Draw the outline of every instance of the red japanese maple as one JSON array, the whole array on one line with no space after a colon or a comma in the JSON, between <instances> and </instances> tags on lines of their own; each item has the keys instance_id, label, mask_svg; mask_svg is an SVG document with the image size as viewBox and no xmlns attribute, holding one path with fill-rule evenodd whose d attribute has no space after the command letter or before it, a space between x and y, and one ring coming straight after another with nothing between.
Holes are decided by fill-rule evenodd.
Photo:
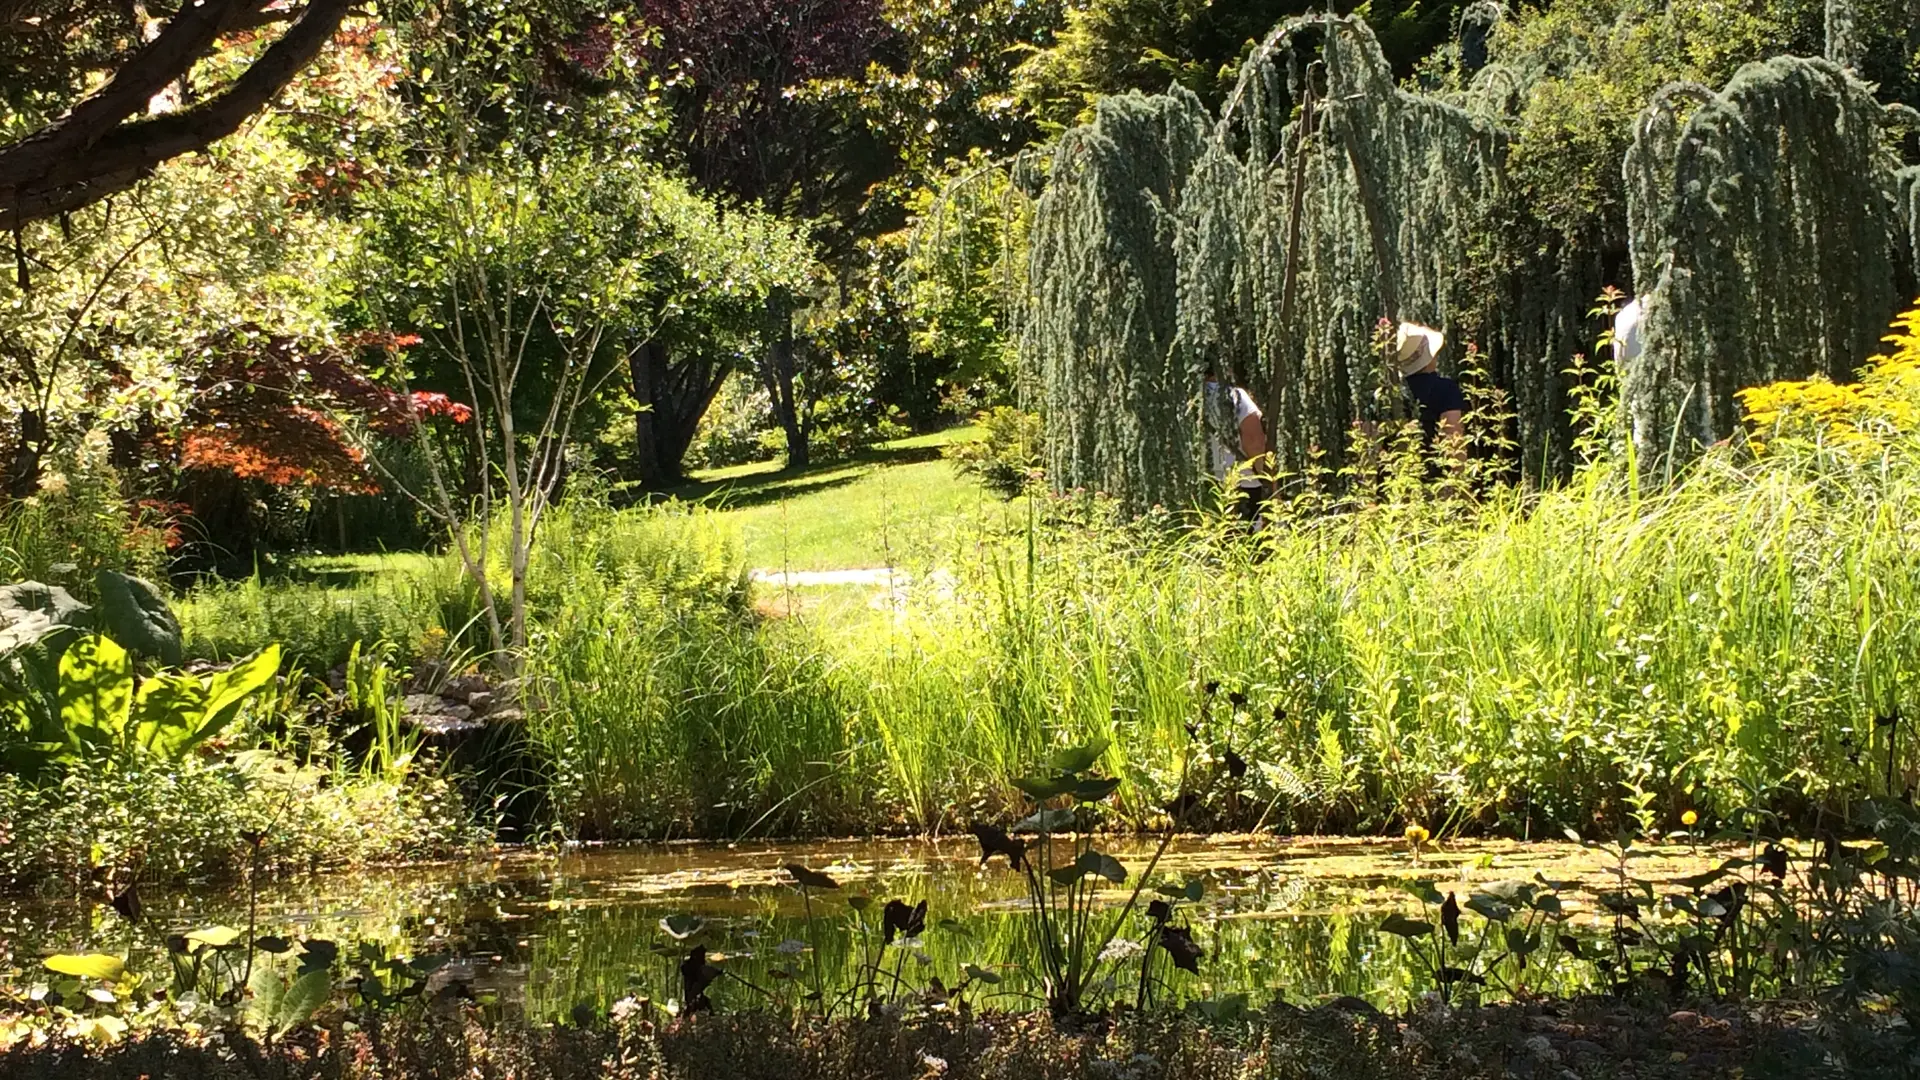
<instances>
[{"instance_id":1,"label":"red japanese maple","mask_svg":"<svg viewBox=\"0 0 1920 1080\"><path fill-rule=\"evenodd\" d=\"M398 391L373 379L353 357L356 350L377 349L389 352L418 343L418 337L384 334L361 335L338 347L313 348L287 337L237 334L225 341L194 380L191 406L177 438L178 462L185 468L215 470L280 486L305 485L343 492L372 493L379 487L363 452L350 440L341 421L357 422L386 435L401 435L433 417L464 424L472 418L472 409L439 393Z\"/></svg>"}]
</instances>

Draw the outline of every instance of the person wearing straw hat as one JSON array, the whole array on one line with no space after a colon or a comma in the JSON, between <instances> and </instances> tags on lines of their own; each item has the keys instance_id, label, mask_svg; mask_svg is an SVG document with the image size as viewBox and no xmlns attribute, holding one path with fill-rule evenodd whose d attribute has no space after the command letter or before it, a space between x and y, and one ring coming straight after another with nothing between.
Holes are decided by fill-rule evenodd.
<instances>
[{"instance_id":1,"label":"person wearing straw hat","mask_svg":"<svg viewBox=\"0 0 1920 1080\"><path fill-rule=\"evenodd\" d=\"M1442 332L1419 324L1402 322L1395 338L1396 360L1406 394L1418 411L1425 446L1432 447L1438 437L1449 454L1458 457L1464 453L1464 412L1467 405L1459 382L1438 373L1438 359L1446 340Z\"/></svg>"}]
</instances>

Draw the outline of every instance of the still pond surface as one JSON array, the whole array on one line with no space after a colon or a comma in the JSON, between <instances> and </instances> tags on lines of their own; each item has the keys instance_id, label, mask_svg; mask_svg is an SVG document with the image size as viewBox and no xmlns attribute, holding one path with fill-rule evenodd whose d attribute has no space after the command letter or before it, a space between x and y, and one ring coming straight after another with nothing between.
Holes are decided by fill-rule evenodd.
<instances>
[{"instance_id":1,"label":"still pond surface","mask_svg":"<svg viewBox=\"0 0 1920 1080\"><path fill-rule=\"evenodd\" d=\"M957 986L969 964L1001 976L999 985L976 984L972 997L978 1004L1023 1009L1038 1001L1024 879L998 859L983 867L978 844L965 836L943 840L663 846L590 850L358 872L262 885L255 913L259 935L336 940L348 956L366 941L389 953L449 958L439 982L455 976L476 998L509 1015L557 1019L582 1002L601 1010L628 996L672 1003L681 991L664 919L697 916L710 954L732 976L711 993L720 1008L749 1006L763 993L796 997L808 988L780 972L822 967L829 991L853 985L876 957L896 987ZM1543 877L1572 886L1559 891L1569 910L1562 930L1584 937L1601 932L1593 897L1613 885L1617 862L1607 853L1567 843L1467 842L1428 848L1416 862L1403 843L1361 839L1198 837L1178 840L1154 870L1154 883L1203 882L1202 898L1177 912L1204 951L1197 975L1171 972L1174 997L1204 1000L1245 993L1257 1005L1278 996L1302 1005L1350 994L1392 1008L1432 986L1427 967L1406 940L1379 930L1392 912L1421 917L1421 904L1405 887L1421 877L1465 900L1478 885ZM0 898L0 973L17 986L35 979L41 957L56 952L112 952L165 980L167 937L216 926L247 927L247 891L143 891L142 920L132 926L105 903ZM1717 864L1724 853L1668 846L1631 867L1635 877L1669 881ZM901 945L881 946L880 911L889 898L929 904L925 932ZM1525 977L1534 986L1574 989L1592 980L1591 966L1554 951L1533 961ZM1117 841L1101 844L1127 865L1128 885L1104 887L1105 922L1114 919L1152 854L1152 845ZM1126 987L1148 924L1137 912L1122 921L1110 953ZM794 862L829 873L841 888L804 897L783 867ZM1468 951L1488 924L1471 912L1461 920ZM850 900L871 898L863 916Z\"/></svg>"}]
</instances>

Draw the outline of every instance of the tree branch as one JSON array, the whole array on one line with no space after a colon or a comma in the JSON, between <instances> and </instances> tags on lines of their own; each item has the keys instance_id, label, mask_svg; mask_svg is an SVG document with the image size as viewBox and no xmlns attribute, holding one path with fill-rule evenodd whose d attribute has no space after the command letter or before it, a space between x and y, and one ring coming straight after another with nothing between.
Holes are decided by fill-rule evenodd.
<instances>
[{"instance_id":1,"label":"tree branch","mask_svg":"<svg viewBox=\"0 0 1920 1080\"><path fill-rule=\"evenodd\" d=\"M100 93L84 101L51 127L0 149L0 228L9 229L76 209L133 186L165 160L204 149L229 134L266 105L309 64L331 38L351 6L351 0L312 0L289 30L222 93L193 108L145 120L123 123L164 87L181 76L225 30L260 7L264 0L206 0L182 11L152 43L133 58Z\"/></svg>"}]
</instances>

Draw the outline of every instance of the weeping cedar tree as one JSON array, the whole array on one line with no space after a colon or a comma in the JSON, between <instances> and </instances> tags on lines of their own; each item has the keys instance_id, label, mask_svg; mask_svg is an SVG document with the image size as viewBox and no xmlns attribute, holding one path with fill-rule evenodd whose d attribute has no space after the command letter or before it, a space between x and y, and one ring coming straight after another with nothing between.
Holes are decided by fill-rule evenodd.
<instances>
[{"instance_id":1,"label":"weeping cedar tree","mask_svg":"<svg viewBox=\"0 0 1920 1080\"><path fill-rule=\"evenodd\" d=\"M1634 268L1647 302L1644 351L1622 371L1622 390L1642 471L1668 468L1697 449L1733 434L1739 417L1734 392L1762 382L1821 374L1844 381L1873 350L1912 283L1910 259L1915 249L1914 169L1901 170L1886 137L1891 110L1874 101L1870 88L1830 61L1781 57L1745 66L1719 94L1681 83L1662 90L1643 115L1625 163Z\"/></svg>"},{"instance_id":2,"label":"weeping cedar tree","mask_svg":"<svg viewBox=\"0 0 1920 1080\"><path fill-rule=\"evenodd\" d=\"M1398 89L1371 30L1355 18L1301 18L1283 23L1255 50L1216 122L1187 91L1105 99L1090 123L1064 136L1036 210L1028 276L1031 301L1021 345L1022 368L1048 419L1048 465L1056 487L1106 490L1131 508L1189 504L1201 494L1207 434L1228 420L1203 407L1201 386L1211 361L1253 392L1266 414L1283 469L1300 470L1321 451L1337 463L1350 419L1390 409L1371 344L1379 317L1414 319L1449 329L1490 329L1466 277L1471 237L1492 213L1504 132L1458 108ZM1325 82L1311 94L1326 105L1289 118L1311 79ZM1321 44L1318 64L1294 39Z\"/></svg>"},{"instance_id":3,"label":"weeping cedar tree","mask_svg":"<svg viewBox=\"0 0 1920 1080\"><path fill-rule=\"evenodd\" d=\"M1562 370L1593 338L1583 316L1603 281L1599 255L1573 246L1493 259L1488 238L1530 215L1504 174L1515 135L1493 119L1513 97L1515 73L1493 63L1450 99L1398 87L1371 31L1358 19L1313 16L1283 22L1252 54L1215 122L1185 90L1102 100L1091 122L1064 135L1035 209L1020 357L1025 386L1048 420L1048 464L1055 487L1106 490L1135 511L1202 498L1206 440L1229 424L1201 403L1204 373L1215 362L1261 404L1283 471L1341 466L1350 422L1389 414L1399 397L1372 344L1379 319L1423 321L1484 349L1485 368L1517 404L1516 435L1531 476L1565 469L1573 434ZM1920 235L1920 184L1884 150L1889 115L1862 84L1829 62L1782 59L1748 66L1721 96L1679 87L1659 94L1626 165L1635 279L1655 292L1646 355L1625 390L1645 465L1659 460L1652 443L1687 411L1688 445L1730 432L1732 390L1759 379L1845 373L1867 356L1886 322ZM1477 36L1497 13L1474 8L1463 24Z\"/></svg>"}]
</instances>

